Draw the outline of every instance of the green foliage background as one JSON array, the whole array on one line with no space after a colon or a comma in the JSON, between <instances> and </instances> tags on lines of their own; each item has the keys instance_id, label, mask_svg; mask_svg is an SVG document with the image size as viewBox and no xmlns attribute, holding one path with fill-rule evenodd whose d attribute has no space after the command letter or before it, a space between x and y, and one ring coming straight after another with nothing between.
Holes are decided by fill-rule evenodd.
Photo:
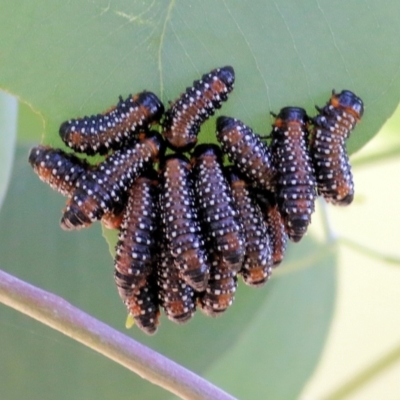
<instances>
[{"instance_id":1,"label":"green foliage background","mask_svg":"<svg viewBox=\"0 0 400 400\"><path fill-rule=\"evenodd\" d=\"M125 311L117 295L112 278L112 260L98 225L81 232L68 233L60 230L58 220L65 200L41 183L30 169L27 160L28 149L39 141L63 147L57 133L59 124L65 119L100 112L116 102L117 98L146 89L156 92L165 103L175 98L195 79L214 67L231 64L236 70L236 88L219 114L236 116L264 135L270 131L270 113L288 105L302 106L313 116L315 104L325 104L333 88L354 90L365 102L365 118L349 141L349 152L357 151L372 138L398 105L400 89L400 55L398 51L400 28L398 21L400 4L390 1L373 2L323 1L180 1L131 1L123 0L89 1L19 0L12 2L0 1L0 87L20 100L18 119L15 104L10 96L2 95L0 105L0 200L7 195L0 214L0 268L61 296L112 326L124 331ZM313 231L300 245L290 245L285 263L264 289L254 290L240 285L234 306L222 318L214 320L198 315L187 326L176 326L163 318L158 335L149 339L135 329L128 333L144 343L210 379L241 399L265 398L282 399L297 398L313 372L321 356L333 316L336 297L337 247L327 235L314 235ZM0 382L5 399L139 398L144 399L166 398L165 392L96 354L11 310L0 307ZM215 140L213 118L202 129L200 141ZM322 225L323 220L317 213L313 225Z\"/></svg>"}]
</instances>

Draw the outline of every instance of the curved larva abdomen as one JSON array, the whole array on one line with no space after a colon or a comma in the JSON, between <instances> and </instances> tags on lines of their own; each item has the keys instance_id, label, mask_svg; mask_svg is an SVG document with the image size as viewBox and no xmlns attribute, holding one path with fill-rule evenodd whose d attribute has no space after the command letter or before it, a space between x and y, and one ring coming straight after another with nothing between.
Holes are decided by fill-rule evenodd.
<instances>
[{"instance_id":1,"label":"curved larva abdomen","mask_svg":"<svg viewBox=\"0 0 400 400\"><path fill-rule=\"evenodd\" d=\"M252 129L241 122L240 120L224 116L217 118L217 128L216 133L217 139L221 146L223 153L227 155L229 159L244 175L248 179L261 189L274 190L274 182L273 184L274 173L270 151L266 143L263 142L258 134L254 133Z\"/></svg>"},{"instance_id":2,"label":"curved larva abdomen","mask_svg":"<svg viewBox=\"0 0 400 400\"><path fill-rule=\"evenodd\" d=\"M121 299L124 300L133 293L137 293L139 289L145 285L147 278L157 261L156 246L156 234L158 218L157 208L158 200L158 177L156 172L152 169L146 171L138 177L130 188L116 247L116 253L114 261L114 277Z\"/></svg>"},{"instance_id":3,"label":"curved larva abdomen","mask_svg":"<svg viewBox=\"0 0 400 400\"><path fill-rule=\"evenodd\" d=\"M56 149L46 146L38 145L31 149L29 156L29 162L36 173L42 181L46 183L54 190L69 198L73 195L78 181L82 175L87 173L95 168L83 159L77 157L73 154L67 153L60 149ZM121 207L117 207L111 212L104 214L101 219L105 227L112 229L118 229L122 220L122 204Z\"/></svg>"},{"instance_id":4,"label":"curved larva abdomen","mask_svg":"<svg viewBox=\"0 0 400 400\"><path fill-rule=\"evenodd\" d=\"M195 205L191 176L191 165L186 157L178 155L166 156L162 164L162 177L160 203L163 226L168 246L173 257L175 265L178 267L181 277L193 288L197 291L203 291L207 284L209 272L209 267L206 252L204 248L204 240L200 228L197 212Z\"/></svg>"},{"instance_id":5,"label":"curved larva abdomen","mask_svg":"<svg viewBox=\"0 0 400 400\"><path fill-rule=\"evenodd\" d=\"M207 315L213 317L219 316L231 306L234 300L237 287L237 272L233 270L225 263L220 255L209 246L210 272L209 280L205 291L199 295L198 302L200 309Z\"/></svg>"},{"instance_id":6,"label":"curved larva abdomen","mask_svg":"<svg viewBox=\"0 0 400 400\"><path fill-rule=\"evenodd\" d=\"M178 268L174 263L174 259L165 240L164 240L161 246L161 250L158 262L157 273L157 281L159 289L159 296L160 306L163 307L166 315L170 320L176 323L184 323L190 320L196 311L196 293L193 288L186 283L184 279L182 279Z\"/></svg>"},{"instance_id":7,"label":"curved larva abdomen","mask_svg":"<svg viewBox=\"0 0 400 400\"><path fill-rule=\"evenodd\" d=\"M236 167L227 167L225 172L229 182L239 217L242 223L245 241L245 252L243 266L240 272L245 283L252 286L261 286L267 282L271 275L273 262L267 227L265 224L263 214L259 206L251 196L247 182L245 181Z\"/></svg>"},{"instance_id":8,"label":"curved larva abdomen","mask_svg":"<svg viewBox=\"0 0 400 400\"><path fill-rule=\"evenodd\" d=\"M98 154L107 154L110 149L117 149L125 145L134 138L140 130L146 129L155 122L159 122L164 112L164 106L155 94L151 92L144 91L135 95L130 95L124 101L121 97L117 105L104 112L104 113L66 121L62 123L59 129L59 133L64 143L75 151L85 153L89 155Z\"/></svg>"},{"instance_id":9,"label":"curved larva abdomen","mask_svg":"<svg viewBox=\"0 0 400 400\"><path fill-rule=\"evenodd\" d=\"M155 269L148 277L144 286L139 289L137 293L133 293L128 297L124 301L129 313L134 319L136 324L141 330L150 335L152 335L156 333L159 323L159 318L160 314L158 296L158 289L156 281Z\"/></svg>"},{"instance_id":10,"label":"curved larva abdomen","mask_svg":"<svg viewBox=\"0 0 400 400\"><path fill-rule=\"evenodd\" d=\"M197 137L202 123L212 115L214 114L215 110L221 107L221 103L227 100L227 95L233 90L235 77L234 71L231 66L226 66L214 70L202 76L200 80L194 81L193 86L189 88L176 100L172 103L170 108L166 111L163 126L163 133L170 147L179 151L186 151L191 149L197 142Z\"/></svg>"},{"instance_id":11,"label":"curved larva abdomen","mask_svg":"<svg viewBox=\"0 0 400 400\"><path fill-rule=\"evenodd\" d=\"M220 254L223 260L230 269L237 272L241 269L243 263L245 250L245 244L243 232L243 228L239 220L231 190L223 172L222 165L222 155L221 151L217 145L208 145L204 144L196 147L192 156L192 162L194 166L194 178L195 190L202 227L204 228L205 235L210 238L210 245L213 246L215 251Z\"/></svg>"},{"instance_id":12,"label":"curved larva abdomen","mask_svg":"<svg viewBox=\"0 0 400 400\"><path fill-rule=\"evenodd\" d=\"M75 189L77 180L85 173L89 171L92 167L84 160L79 158L72 154L67 153L60 149L55 149L48 146L38 145L30 150L29 158L29 162L35 172L41 180L49 185L53 189L67 197L71 197L73 192Z\"/></svg>"},{"instance_id":13,"label":"curved larva abdomen","mask_svg":"<svg viewBox=\"0 0 400 400\"><path fill-rule=\"evenodd\" d=\"M296 107L284 107L276 117L271 135L272 139L270 147L271 149L272 159L276 173L276 190L278 205L289 237L292 241L297 242L301 239L306 232L308 226L311 222L311 215L314 211L314 203L316 198L314 169L311 160L308 149L308 132L307 128L308 118L304 109Z\"/></svg>"},{"instance_id":14,"label":"curved larva abdomen","mask_svg":"<svg viewBox=\"0 0 400 400\"><path fill-rule=\"evenodd\" d=\"M95 168L89 172L84 174L78 179L74 193L68 203L61 220L61 227L66 230L79 229L89 225L94 221L101 219L103 215L121 208L121 205L125 204L127 192L134 181L142 171L149 167L159 156L163 149L164 143L159 133L152 131L143 135L139 141L132 147L125 147L116 151L108 157Z\"/></svg>"},{"instance_id":15,"label":"curved larva abdomen","mask_svg":"<svg viewBox=\"0 0 400 400\"><path fill-rule=\"evenodd\" d=\"M349 137L351 132L362 117L364 108L362 100L350 91L345 90L336 95L335 91L326 105L322 108L317 108L319 113L313 120L313 127L311 137L310 150L315 171L318 190L318 193L324 197L326 201L336 205L348 205L353 201L354 195L354 187L353 178L345 144L345 140Z\"/></svg>"},{"instance_id":16,"label":"curved larva abdomen","mask_svg":"<svg viewBox=\"0 0 400 400\"><path fill-rule=\"evenodd\" d=\"M259 205L263 213L265 225L266 225L271 249L273 269L281 264L283 260L286 251L288 236L286 232L282 217L276 199L276 194L271 192L256 190L252 189L251 194L254 199Z\"/></svg>"}]
</instances>

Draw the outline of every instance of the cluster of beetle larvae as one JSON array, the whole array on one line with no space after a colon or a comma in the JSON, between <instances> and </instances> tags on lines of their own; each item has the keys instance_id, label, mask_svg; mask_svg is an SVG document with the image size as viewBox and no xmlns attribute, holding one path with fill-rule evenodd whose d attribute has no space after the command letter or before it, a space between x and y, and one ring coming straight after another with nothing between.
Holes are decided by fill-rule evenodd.
<instances>
[{"instance_id":1,"label":"cluster of beetle larvae","mask_svg":"<svg viewBox=\"0 0 400 400\"><path fill-rule=\"evenodd\" d=\"M65 121L60 128L60 135L65 144L78 153L107 155L103 162L93 165L71 153L40 145L30 151L29 162L40 178L68 198L61 221L64 230L81 229L100 219L107 227L119 229L115 260L115 280L120 296L137 326L150 335L157 330L161 306L170 320L180 323L188 321L198 307L209 316L218 316L232 304L239 274L247 285L262 286L283 259L287 240L300 241L311 221L316 195L322 195L326 201L338 205L349 205L353 199L354 187L345 142L363 113L363 101L350 91L334 92L325 106L317 109L318 115L310 119L303 108L285 107L275 117L269 143L239 120L225 116L216 119L216 136L219 144L196 144L201 125L226 100L234 85L235 75L232 66L212 70L193 83L166 111L156 95L146 91L120 100L116 106L101 114ZM151 128L155 123L161 126L162 134ZM224 154L233 165L224 166ZM165 154L167 145L174 154Z\"/></svg>"}]
</instances>

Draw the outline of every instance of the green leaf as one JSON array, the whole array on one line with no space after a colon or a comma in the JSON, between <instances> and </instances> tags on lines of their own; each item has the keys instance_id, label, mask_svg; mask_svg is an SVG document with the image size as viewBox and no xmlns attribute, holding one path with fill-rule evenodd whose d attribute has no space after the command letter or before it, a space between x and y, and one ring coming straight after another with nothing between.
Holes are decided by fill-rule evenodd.
<instances>
[{"instance_id":1,"label":"green leaf","mask_svg":"<svg viewBox=\"0 0 400 400\"><path fill-rule=\"evenodd\" d=\"M207 318L198 311L192 321L182 326L174 324L163 317L157 336L147 337L134 326L129 332L124 329L126 310L118 296L113 279L113 262L101 236L99 224L79 232L63 232L58 223L65 200L37 179L26 160L28 149L21 146L18 151L9 193L0 216L0 226L6 234L0 242L1 266L12 274L59 295L90 314L136 338L140 341L201 374L205 372L217 362L216 375L209 374L218 385L221 381L227 390L238 396L241 392L236 383L218 375L225 369L233 376L243 373L243 364L230 362L236 351L253 353L259 344L263 349L275 349L274 357L266 356L261 370L258 363L246 362L245 380L250 382L260 394L265 390L280 393L285 386L287 393L297 393L317 362L332 316L335 286L335 270L332 263L332 252L327 248L322 249L312 265L302 265L301 260L307 259L321 249L320 244L308 238L299 246L290 245L286 260L269 283L259 290L240 285L234 305L218 319ZM78 344L3 306L0 310L1 315L0 330L0 358L11 361L0 365L0 376L19 376L15 379L0 380L4 397L8 399L27 398L39 398L42 391L47 388L48 398L68 399L73 398L132 398L132 393L140 393L140 399L165 399L165 392ZM286 364L290 350L298 346L297 361L288 366L283 375L281 370L276 371L275 380L268 377L278 363ZM284 378L290 370L291 381L289 387ZM268 379L268 388L262 381ZM99 375L108 378L98 380Z\"/></svg>"},{"instance_id":2,"label":"green leaf","mask_svg":"<svg viewBox=\"0 0 400 400\"><path fill-rule=\"evenodd\" d=\"M45 126L43 118L39 113L34 111L27 103L19 102L18 119L18 138L17 136L18 143L24 143L35 144L41 140L43 136Z\"/></svg>"},{"instance_id":3,"label":"green leaf","mask_svg":"<svg viewBox=\"0 0 400 400\"><path fill-rule=\"evenodd\" d=\"M59 124L68 118L101 112L117 101L117 96L148 89L158 93L164 101L176 98L192 81L213 68L227 64L233 65L236 71L236 89L221 112L242 119L261 133L269 132L269 112L291 104L304 107L313 115L313 105L326 103L332 89L351 89L363 98L366 106L365 119L349 141L350 151L358 150L373 136L392 113L399 101L400 85L400 53L395 51L400 30L397 19L400 9L400 4L388 0L379 3L369 2L360 7L359 3L344 1L283 1L279 2L249 1L187 1L183 2L154 0L150 2L120 0L88 2L73 2L42 0L11 2L1 0L0 39L2 46L2 61L0 65L0 85L41 114L46 124L45 142L61 145L57 133ZM207 133L200 140L212 140L213 121L202 129Z\"/></svg>"},{"instance_id":4,"label":"green leaf","mask_svg":"<svg viewBox=\"0 0 400 400\"><path fill-rule=\"evenodd\" d=\"M0 209L1 209L8 187L13 163L17 129L18 101L12 96L0 91Z\"/></svg>"},{"instance_id":5,"label":"green leaf","mask_svg":"<svg viewBox=\"0 0 400 400\"><path fill-rule=\"evenodd\" d=\"M101 112L117 101L118 95L126 95L146 89L156 92L165 103L177 97L195 79L214 67L231 64L236 70L236 88L219 113L238 117L262 134L269 133L271 120L267 114L289 104L304 107L312 116L314 104L324 105L333 89L353 89L365 102L365 118L349 140L349 150L354 153L373 137L398 104L400 90L400 52L393 50L398 47L400 3L390 1L357 3L343 0L265 2L236 0L167 2L156 0L149 2L123 0L87 2L67 2L59 0L38 0L11 2L0 0L0 44L0 86L16 96L39 115L44 124L43 141L58 146L62 144L57 132L61 122L70 118ZM232 310L216 321L198 315L188 326L176 326L163 319L159 335L149 339L133 328L132 335L199 372L205 372L216 359L220 361L210 375L235 393L243 395L240 376L259 393L275 394L277 398L296 393L315 365L328 328L332 310L334 283L333 267L312 267L279 277L258 291L241 287ZM61 232L57 223L64 200L41 184L29 169L25 149L16 165L12 191L7 198L7 207L0 215L0 223L8 237L0 243L1 260L9 271L58 294L112 325L123 327L125 314L112 283L112 262L97 227L77 233ZM13 359L12 366L2 365L5 370L0 376L18 376L18 380L7 380L8 398L37 397L50 387L49 398L112 398L120 390L120 399L139 393L141 398L163 398L164 393L120 368L35 324L21 322L26 320L10 312L10 319L2 323L1 335L7 335L7 344L1 346L5 360ZM200 141L214 140L214 118L204 125ZM290 249L290 256L298 259L300 248L313 253L319 244L311 242ZM37 133L27 131L21 138L39 140ZM289 366L290 355L296 350L305 352L296 354L296 362ZM286 367L291 381L285 390ZM95 372L110 379L98 381ZM239 369L242 357L246 368ZM317 324L314 331L307 321ZM245 353L253 355L254 365Z\"/></svg>"}]
</instances>

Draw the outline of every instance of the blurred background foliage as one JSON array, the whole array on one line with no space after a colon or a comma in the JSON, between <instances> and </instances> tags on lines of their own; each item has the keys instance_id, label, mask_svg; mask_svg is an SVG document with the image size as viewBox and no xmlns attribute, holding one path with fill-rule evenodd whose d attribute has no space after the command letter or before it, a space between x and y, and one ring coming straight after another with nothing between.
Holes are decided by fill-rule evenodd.
<instances>
[{"instance_id":1,"label":"blurred background foliage","mask_svg":"<svg viewBox=\"0 0 400 400\"><path fill-rule=\"evenodd\" d=\"M357 3L343 1L284 1L277 3L262 1L102 1L68 2L42 0L10 2L0 1L0 87L20 100L3 93L0 97L0 203L5 198L0 214L0 268L62 297L90 314L123 331L126 313L114 286L112 260L99 223L81 232L63 232L58 223L65 200L39 181L26 162L29 148L39 142L63 147L57 133L59 124L67 118L100 112L116 102L118 96L145 89L155 91L165 102L178 96L191 82L214 67L230 64L235 67L237 84L228 101L219 113L238 117L262 134L270 131L269 113L288 105L303 106L312 116L314 104L325 104L332 88L353 90L365 101L365 117L348 142L354 165L357 197L351 207L336 209L319 201L309 234L299 245L290 245L284 263L265 287L257 290L240 285L234 305L220 318L213 320L198 313L188 325L178 327L163 318L157 336L148 338L134 327L128 334L198 373L241 399L348 398L356 399L395 398L400 391L397 366L400 331L397 315L400 275L397 267L399 216L397 209L400 141L400 110L395 114L380 133L370 142L400 102L400 53L395 51L400 38L399 4L390 1ZM0 383L4 399L54 399L108 398L166 399L167 393L75 342L4 306L0 306ZM214 140L214 117L202 127L201 141Z\"/></svg>"}]
</instances>

